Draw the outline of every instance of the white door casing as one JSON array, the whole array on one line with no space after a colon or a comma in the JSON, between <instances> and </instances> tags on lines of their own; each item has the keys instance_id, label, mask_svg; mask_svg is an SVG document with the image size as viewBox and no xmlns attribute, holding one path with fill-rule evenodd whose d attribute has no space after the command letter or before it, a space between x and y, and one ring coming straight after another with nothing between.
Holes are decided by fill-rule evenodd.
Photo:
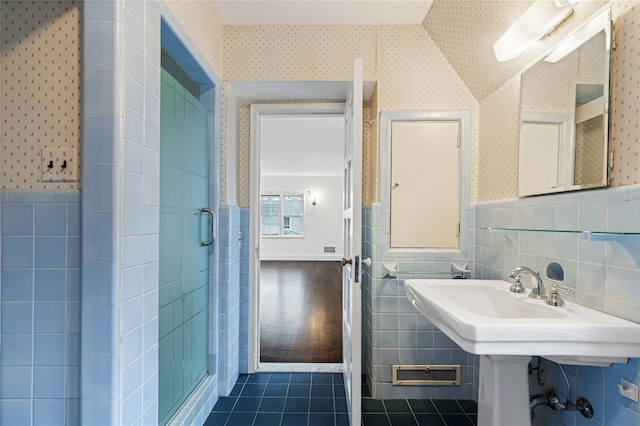
<instances>
[{"instance_id":1,"label":"white door casing","mask_svg":"<svg viewBox=\"0 0 640 426\"><path fill-rule=\"evenodd\" d=\"M249 247L249 278L248 323L248 358L247 373L253 373L259 371L318 371L334 372L341 370L341 364L300 364L286 363L280 364L274 363L260 364L259 290L260 252L260 209L252 207L250 212ZM319 114L339 115L344 114L345 106L341 103L323 103L297 104L251 104L250 109L251 118L250 123L251 128L250 137L250 157L251 171L250 194L251 206L260 206L260 178L261 174L260 165L260 124L262 116L273 115L291 116L296 115L305 116Z\"/></svg>"}]
</instances>

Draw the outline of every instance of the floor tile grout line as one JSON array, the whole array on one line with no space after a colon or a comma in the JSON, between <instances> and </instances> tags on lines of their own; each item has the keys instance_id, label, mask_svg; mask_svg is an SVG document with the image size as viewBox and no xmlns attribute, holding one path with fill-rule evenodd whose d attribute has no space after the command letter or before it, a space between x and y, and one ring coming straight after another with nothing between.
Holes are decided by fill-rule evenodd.
<instances>
[{"instance_id":1,"label":"floor tile grout line","mask_svg":"<svg viewBox=\"0 0 640 426\"><path fill-rule=\"evenodd\" d=\"M309 381L293 382L293 375L289 374L287 381L271 381L275 374L271 373L269 375L251 382L246 376L240 385L236 395L231 395L235 400L229 411L223 412L228 416L225 424L230 423L230 417L234 412L252 415L253 420L252 424L257 422L259 413L272 414L279 416L281 426L287 413L284 404L281 412L261 412L260 407L266 399L281 399L285 401L289 398L295 398L300 396L289 396L290 386L295 383L309 386L309 394L307 394L307 412L293 412L307 416L307 425L311 424L313 415L323 415L332 417L334 426L338 424L338 417L346 413L338 412L337 402L339 397L342 402L343 396L338 396L336 392L337 386L342 384L337 382L338 376L334 374L328 381L325 377L319 382L312 372ZM463 415L470 424L474 424L472 417L477 417L477 412L467 411L461 403L462 400L456 399L448 400L454 403L457 408L454 412L444 412L434 404L432 398L425 398L432 403L434 410L433 414L437 414L439 419L446 425L445 415ZM381 398L383 412L377 412L380 414L384 413L388 425L392 425L392 417L405 413L410 414L416 424L419 424L418 414L410 403L408 398L399 399L408 406L408 411L390 412L387 402L392 400ZM258 399L258 408L254 411L236 411L239 398L244 396ZM333 411L312 411L311 404L314 398L328 398ZM264 385L261 395L243 395L247 384ZM269 385L285 385L285 395L266 395ZM313 396L313 385L329 386L329 392Z\"/></svg>"},{"instance_id":2,"label":"floor tile grout line","mask_svg":"<svg viewBox=\"0 0 640 426\"><path fill-rule=\"evenodd\" d=\"M459 415L464 415L470 424L474 424L470 414L461 406L457 399L452 400L456 403L456 405L461 409L461 413L444 413L432 402L435 412L433 413L416 413L407 398L399 399L405 401L409 409L409 412L412 416L416 424L419 425L420 423L417 416L419 414L437 414L440 419L445 426L448 425L444 417L444 414ZM402 414L402 412L394 413L390 413L387 408L384 397L381 401L382 401L384 410L384 414L386 415L388 424L391 425L392 423L391 418L391 414ZM427 400L432 401L432 397Z\"/></svg>"}]
</instances>

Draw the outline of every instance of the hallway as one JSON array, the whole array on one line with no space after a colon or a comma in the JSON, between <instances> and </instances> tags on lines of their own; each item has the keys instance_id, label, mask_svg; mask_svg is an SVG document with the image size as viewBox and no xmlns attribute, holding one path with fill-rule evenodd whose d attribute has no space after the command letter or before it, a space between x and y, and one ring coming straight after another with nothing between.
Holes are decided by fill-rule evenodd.
<instances>
[{"instance_id":1,"label":"hallway","mask_svg":"<svg viewBox=\"0 0 640 426\"><path fill-rule=\"evenodd\" d=\"M342 343L341 290L342 274L340 262L296 261L262 261L260 275L260 362L313 363L342 363Z\"/></svg>"}]
</instances>

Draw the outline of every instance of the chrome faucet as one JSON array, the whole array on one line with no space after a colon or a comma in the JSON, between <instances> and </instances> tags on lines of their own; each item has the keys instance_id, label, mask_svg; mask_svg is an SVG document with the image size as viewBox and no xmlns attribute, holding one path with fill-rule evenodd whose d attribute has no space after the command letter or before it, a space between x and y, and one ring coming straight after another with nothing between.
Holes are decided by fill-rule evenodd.
<instances>
[{"instance_id":1,"label":"chrome faucet","mask_svg":"<svg viewBox=\"0 0 640 426\"><path fill-rule=\"evenodd\" d=\"M527 267L517 267L510 272L509 277L514 279L519 282L520 277L521 273L525 273L529 275L531 279L532 285L532 289L529 297L533 298L542 299L546 299L546 293L545 286L540 276L538 271L532 269Z\"/></svg>"}]
</instances>

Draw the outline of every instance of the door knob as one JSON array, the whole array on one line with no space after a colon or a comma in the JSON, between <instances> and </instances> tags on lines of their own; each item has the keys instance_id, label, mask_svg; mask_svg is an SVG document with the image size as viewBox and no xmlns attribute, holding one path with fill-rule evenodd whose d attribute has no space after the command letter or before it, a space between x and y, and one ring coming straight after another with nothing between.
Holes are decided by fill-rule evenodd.
<instances>
[{"instance_id":1,"label":"door knob","mask_svg":"<svg viewBox=\"0 0 640 426\"><path fill-rule=\"evenodd\" d=\"M352 264L352 260L350 259L342 258L341 262L342 266L345 266L347 264Z\"/></svg>"}]
</instances>

